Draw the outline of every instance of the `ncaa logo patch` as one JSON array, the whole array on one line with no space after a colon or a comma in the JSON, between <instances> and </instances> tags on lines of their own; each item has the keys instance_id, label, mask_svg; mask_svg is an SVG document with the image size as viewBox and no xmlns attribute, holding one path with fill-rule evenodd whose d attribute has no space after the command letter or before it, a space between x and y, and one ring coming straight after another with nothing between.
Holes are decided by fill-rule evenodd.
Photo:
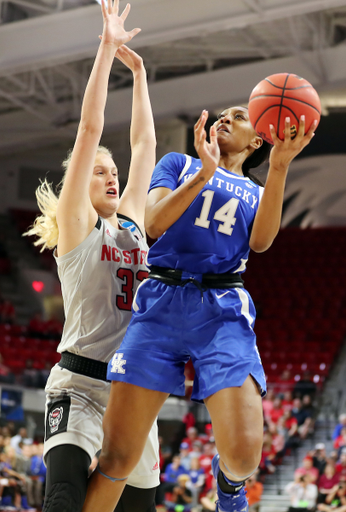
<instances>
[{"instance_id":1,"label":"ncaa logo patch","mask_svg":"<svg viewBox=\"0 0 346 512\"><path fill-rule=\"evenodd\" d=\"M122 226L127 229L128 229L132 232L135 232L136 231L136 227L135 224L129 221L126 221L122 223Z\"/></svg>"},{"instance_id":2,"label":"ncaa logo patch","mask_svg":"<svg viewBox=\"0 0 346 512\"><path fill-rule=\"evenodd\" d=\"M63 417L63 407L58 407L49 413L49 422L50 432L53 433L57 431Z\"/></svg>"}]
</instances>

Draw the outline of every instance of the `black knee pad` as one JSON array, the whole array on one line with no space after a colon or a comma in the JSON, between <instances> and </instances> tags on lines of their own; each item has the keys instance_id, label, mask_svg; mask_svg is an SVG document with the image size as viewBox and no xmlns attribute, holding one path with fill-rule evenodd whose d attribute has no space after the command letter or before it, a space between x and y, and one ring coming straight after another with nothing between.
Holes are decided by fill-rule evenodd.
<instances>
[{"instance_id":1,"label":"black knee pad","mask_svg":"<svg viewBox=\"0 0 346 512\"><path fill-rule=\"evenodd\" d=\"M69 483L65 482L60 482L53 484L49 492L46 496L44 502L43 512L80 512L82 509L84 500L82 500L81 493L76 487Z\"/></svg>"}]
</instances>

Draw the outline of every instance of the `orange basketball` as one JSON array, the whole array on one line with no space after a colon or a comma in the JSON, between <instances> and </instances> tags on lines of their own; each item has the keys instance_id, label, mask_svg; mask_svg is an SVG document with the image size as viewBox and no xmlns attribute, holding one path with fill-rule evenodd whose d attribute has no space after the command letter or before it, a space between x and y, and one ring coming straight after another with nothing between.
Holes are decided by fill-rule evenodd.
<instances>
[{"instance_id":1,"label":"orange basketball","mask_svg":"<svg viewBox=\"0 0 346 512\"><path fill-rule=\"evenodd\" d=\"M269 143L273 143L270 133L269 124L273 125L279 138L283 141L284 135L285 121L286 117L290 117L291 125L291 133L292 139L296 134L299 127L300 116L305 115L305 134L308 130L315 119L319 122L321 114L321 103L317 92L311 84L306 80L294 74L286 73L279 73L267 77L258 84L253 90L250 96L248 108L250 120L257 134Z\"/></svg>"}]
</instances>

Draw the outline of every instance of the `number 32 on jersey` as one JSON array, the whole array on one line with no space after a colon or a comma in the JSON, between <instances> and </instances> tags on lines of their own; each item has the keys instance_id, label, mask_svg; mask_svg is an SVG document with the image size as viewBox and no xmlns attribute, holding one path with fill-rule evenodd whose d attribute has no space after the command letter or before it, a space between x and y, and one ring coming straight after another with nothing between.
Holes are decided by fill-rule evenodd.
<instances>
[{"instance_id":1,"label":"number 32 on jersey","mask_svg":"<svg viewBox=\"0 0 346 512\"><path fill-rule=\"evenodd\" d=\"M116 295L116 303L117 307L121 310L131 311L132 304L134 295L133 289L135 276L133 270L128 268L119 268L117 271L117 277L124 282L123 283L121 289L122 295ZM137 281L141 282L148 277L148 271L138 270L136 276Z\"/></svg>"}]
</instances>

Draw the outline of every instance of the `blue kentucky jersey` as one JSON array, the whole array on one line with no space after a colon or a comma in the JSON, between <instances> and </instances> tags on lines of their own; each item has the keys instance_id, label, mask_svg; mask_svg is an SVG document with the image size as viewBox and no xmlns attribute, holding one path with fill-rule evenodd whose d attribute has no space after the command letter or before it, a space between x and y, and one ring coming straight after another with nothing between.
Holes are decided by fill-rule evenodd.
<instances>
[{"instance_id":1,"label":"blue kentucky jersey","mask_svg":"<svg viewBox=\"0 0 346 512\"><path fill-rule=\"evenodd\" d=\"M225 169L218 167L213 176L184 213L154 244L149 250L148 261L149 265L154 265L182 270L197 274L209 273L244 272L250 249L249 240L253 223L263 191L263 189L248 178L240 176ZM177 153L169 153L160 160L155 168L149 190L159 187L164 187L174 190L196 173L202 166L201 161L190 156Z\"/></svg>"}]
</instances>

